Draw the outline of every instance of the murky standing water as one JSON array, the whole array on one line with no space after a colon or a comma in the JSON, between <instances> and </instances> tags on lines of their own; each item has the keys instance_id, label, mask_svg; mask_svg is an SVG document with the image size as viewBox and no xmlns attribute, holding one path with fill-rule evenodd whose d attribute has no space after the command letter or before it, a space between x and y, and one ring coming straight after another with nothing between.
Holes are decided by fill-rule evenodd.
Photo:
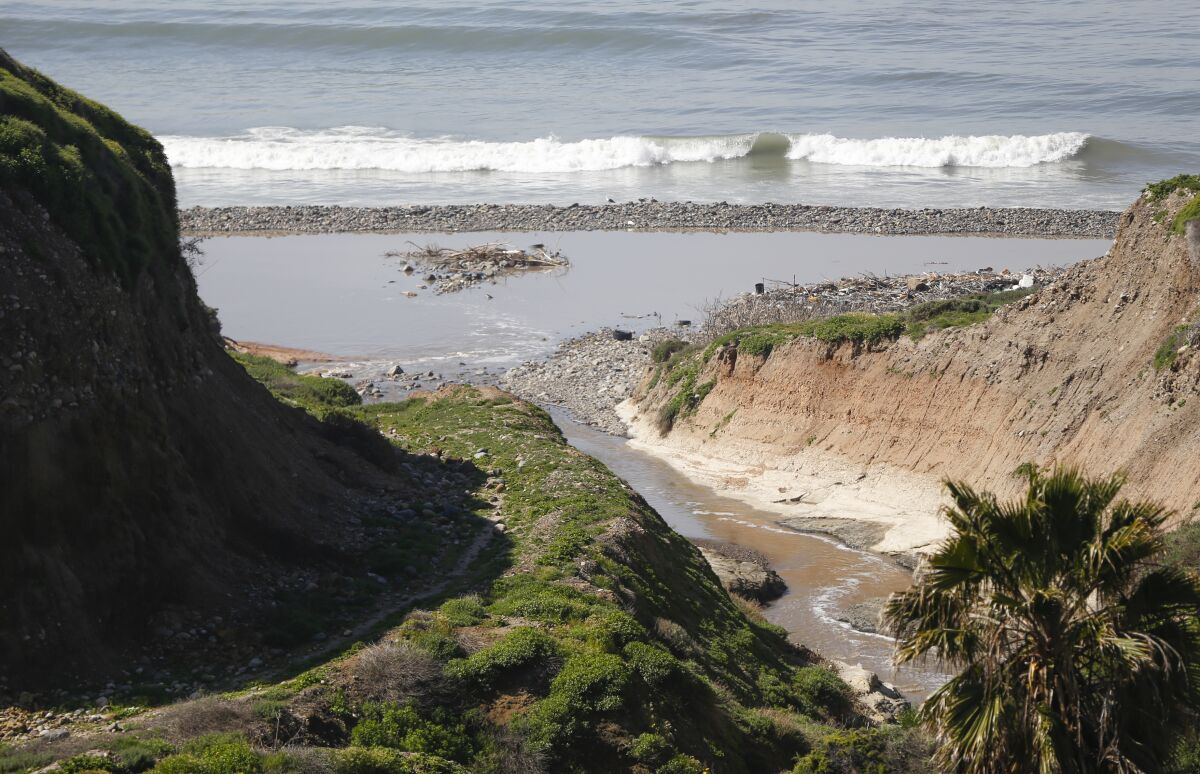
<instances>
[{"instance_id":1,"label":"murky standing water","mask_svg":"<svg viewBox=\"0 0 1200 774\"><path fill-rule=\"evenodd\" d=\"M687 479L658 458L629 446L626 441L573 421L567 411L553 408L550 412L572 445L600 460L637 490L674 530L690 538L709 538L754 549L767 557L788 586L788 592L763 610L767 619L791 632L794 640L831 659L864 666L895 685L910 699L922 699L946 680L948 676L929 666L906 666L898 670L892 663L893 640L885 636L857 631L835 617L849 605L909 588L912 579L909 571L884 557L844 546L831 538L796 532L778 525L777 517L752 508Z\"/></svg>"}]
</instances>

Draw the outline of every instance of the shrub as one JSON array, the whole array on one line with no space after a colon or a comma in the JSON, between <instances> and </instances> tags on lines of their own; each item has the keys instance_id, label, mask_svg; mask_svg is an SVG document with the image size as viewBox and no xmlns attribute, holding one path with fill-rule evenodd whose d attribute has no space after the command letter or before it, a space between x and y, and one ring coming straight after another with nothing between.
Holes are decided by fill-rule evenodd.
<instances>
[{"instance_id":1,"label":"shrub","mask_svg":"<svg viewBox=\"0 0 1200 774\"><path fill-rule=\"evenodd\" d=\"M648 632L629 614L620 610L605 609L590 616L586 621L589 640L599 648L607 652L614 652L628 643L645 638Z\"/></svg>"},{"instance_id":2,"label":"shrub","mask_svg":"<svg viewBox=\"0 0 1200 774\"><path fill-rule=\"evenodd\" d=\"M863 771L876 774L903 774L930 771L929 759L932 753L931 742L918 731L891 726L877 728L834 731L815 741L812 751L797 761L793 774L858 774Z\"/></svg>"},{"instance_id":3,"label":"shrub","mask_svg":"<svg viewBox=\"0 0 1200 774\"><path fill-rule=\"evenodd\" d=\"M377 747L361 747L354 746L334 752L334 769L337 774L461 774L465 769L445 759L423 754L409 754L393 749Z\"/></svg>"},{"instance_id":4,"label":"shrub","mask_svg":"<svg viewBox=\"0 0 1200 774\"><path fill-rule=\"evenodd\" d=\"M464 725L450 717L446 711L440 708L435 710L431 719L423 718L411 703L403 705L368 703L363 706L361 718L352 731L352 743L357 746L370 747L383 747L406 751L425 753L452 760L464 761L469 758L473 747Z\"/></svg>"},{"instance_id":5,"label":"shrub","mask_svg":"<svg viewBox=\"0 0 1200 774\"><path fill-rule=\"evenodd\" d=\"M1190 336L1191 325L1180 325L1173 329L1159 346L1153 357L1153 366L1156 371L1171 368L1174 364L1178 356L1178 350L1186 344Z\"/></svg>"},{"instance_id":6,"label":"shrub","mask_svg":"<svg viewBox=\"0 0 1200 774\"><path fill-rule=\"evenodd\" d=\"M546 623L559 623L582 620L591 612L592 602L581 593L569 587L543 583L532 578L512 578L496 586L495 592L499 597L488 607L491 613L502 616L518 616ZM574 556L579 550L565 550L560 543L552 542L548 550L557 547L560 552ZM577 539L583 541L587 540L585 535Z\"/></svg>"},{"instance_id":7,"label":"shrub","mask_svg":"<svg viewBox=\"0 0 1200 774\"><path fill-rule=\"evenodd\" d=\"M651 360L655 363L663 363L668 361L674 354L683 350L688 345L684 341L677 339L667 339L656 344L651 351Z\"/></svg>"},{"instance_id":8,"label":"shrub","mask_svg":"<svg viewBox=\"0 0 1200 774\"><path fill-rule=\"evenodd\" d=\"M252 709L243 703L233 701L216 696L211 696L198 699L181 702L164 709L160 716L163 725L167 728L169 737L175 739L190 739L222 732L229 732L243 729L253 724L255 720Z\"/></svg>"},{"instance_id":9,"label":"shrub","mask_svg":"<svg viewBox=\"0 0 1200 774\"><path fill-rule=\"evenodd\" d=\"M504 673L544 662L558 654L558 647L554 639L539 630L527 627L520 627L490 647L473 654L467 658L451 661L446 668L447 675L464 682L471 683L483 690L491 690Z\"/></svg>"},{"instance_id":10,"label":"shrub","mask_svg":"<svg viewBox=\"0 0 1200 774\"><path fill-rule=\"evenodd\" d=\"M478 624L488 616L480 596L473 594L450 600L444 603L439 610L450 623L456 626L472 626Z\"/></svg>"},{"instance_id":11,"label":"shrub","mask_svg":"<svg viewBox=\"0 0 1200 774\"><path fill-rule=\"evenodd\" d=\"M460 655L460 647L454 635L454 626L442 616L434 616L425 611L416 611L408 616L398 633L403 639L424 650L440 661L446 661Z\"/></svg>"},{"instance_id":12,"label":"shrub","mask_svg":"<svg viewBox=\"0 0 1200 774\"><path fill-rule=\"evenodd\" d=\"M629 682L630 672L619 656L603 653L582 653L569 658L551 684L551 694L564 697L574 709L590 712L604 712L616 710L622 705L624 692Z\"/></svg>"},{"instance_id":13,"label":"shrub","mask_svg":"<svg viewBox=\"0 0 1200 774\"><path fill-rule=\"evenodd\" d=\"M442 678L442 665L432 654L408 641L401 640L397 642L384 641L364 648L351 663L350 670L362 695L371 700L396 702L426 693Z\"/></svg>"},{"instance_id":14,"label":"shrub","mask_svg":"<svg viewBox=\"0 0 1200 774\"><path fill-rule=\"evenodd\" d=\"M662 764L670 757L672 750L671 746L663 736L653 733L643 733L635 739L630 749L630 755L634 760L647 765L654 766Z\"/></svg>"},{"instance_id":15,"label":"shrub","mask_svg":"<svg viewBox=\"0 0 1200 774\"><path fill-rule=\"evenodd\" d=\"M630 642L624 648L624 654L634 673L650 688L656 690L681 673L680 663L676 657L661 647L641 642Z\"/></svg>"},{"instance_id":16,"label":"shrub","mask_svg":"<svg viewBox=\"0 0 1200 774\"><path fill-rule=\"evenodd\" d=\"M833 672L827 668L815 666L808 666L797 669L792 678L792 688L797 708L801 712L814 718L833 717L846 713L852 708L853 700L849 687Z\"/></svg>"},{"instance_id":17,"label":"shrub","mask_svg":"<svg viewBox=\"0 0 1200 774\"><path fill-rule=\"evenodd\" d=\"M700 761L690 755L680 754L672 758L664 765L656 769L656 774L705 774L708 770Z\"/></svg>"},{"instance_id":18,"label":"shrub","mask_svg":"<svg viewBox=\"0 0 1200 774\"><path fill-rule=\"evenodd\" d=\"M258 774L263 771L261 758L250 746L246 739L236 734L215 734L198 738L186 744L182 753L165 758L152 770L158 774L229 774L234 771L243 774Z\"/></svg>"}]
</instances>

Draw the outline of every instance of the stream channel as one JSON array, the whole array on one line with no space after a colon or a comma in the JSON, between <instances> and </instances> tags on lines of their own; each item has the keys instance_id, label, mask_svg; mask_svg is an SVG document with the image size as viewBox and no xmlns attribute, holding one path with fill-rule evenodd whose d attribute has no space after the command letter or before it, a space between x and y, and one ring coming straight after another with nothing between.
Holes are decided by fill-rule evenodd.
<instances>
[{"instance_id":1,"label":"stream channel","mask_svg":"<svg viewBox=\"0 0 1200 774\"><path fill-rule=\"evenodd\" d=\"M959 272L986 267L1021 269L1039 265L1060 265L1105 253L1107 241L776 233L675 233L577 232L571 233L360 235L213 238L203 242L204 257L196 272L202 298L219 310L225 334L234 338L329 353L367 373L380 373L381 364L399 363L409 370L435 369L447 379L470 381L528 360L548 356L563 340L607 325L637 330L700 317L697 307L707 300L743 293L765 277L809 282L867 273ZM786 628L795 639L825 656L869 668L916 700L925 696L946 678L931 666L892 668L892 642L884 636L857 631L836 619L848 605L908 587L912 575L887 558L844 546L831 539L779 527L777 519L688 480L658 458L631 448L621 439L573 422L564 410L549 407L572 444L602 461L632 486L682 535L743 545L766 555L788 586L788 593L765 609L766 618ZM420 278L402 273L403 261L384 254L434 242L452 248L493 241L521 247L539 241L558 248L573 262L568 270L531 274L442 296L420 288Z\"/></svg>"}]
</instances>

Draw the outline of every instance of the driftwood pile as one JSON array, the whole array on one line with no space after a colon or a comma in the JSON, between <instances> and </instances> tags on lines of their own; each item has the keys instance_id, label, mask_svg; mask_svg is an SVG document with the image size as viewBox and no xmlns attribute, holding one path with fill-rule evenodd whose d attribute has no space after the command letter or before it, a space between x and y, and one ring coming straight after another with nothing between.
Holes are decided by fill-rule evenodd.
<instances>
[{"instance_id":1,"label":"driftwood pile","mask_svg":"<svg viewBox=\"0 0 1200 774\"><path fill-rule=\"evenodd\" d=\"M410 242L415 250L405 252L391 251L386 256L404 258L406 262L402 268L405 273L425 272L422 278L426 287L432 287L437 294L460 291L485 282L495 283L502 278L516 274L560 270L569 266L569 262L559 251L548 249L544 244L535 244L524 250L501 243L490 243L459 249L444 248L433 244L422 247Z\"/></svg>"},{"instance_id":2,"label":"driftwood pile","mask_svg":"<svg viewBox=\"0 0 1200 774\"><path fill-rule=\"evenodd\" d=\"M1058 268L1039 268L1020 273L996 272L990 268L972 272L943 274L932 272L925 274L881 277L873 274L808 285L766 280L758 284L753 293L744 293L728 300L718 299L707 302L701 309L705 316L701 339L712 339L736 329L757 325L797 322L843 313L874 313L897 312L925 302L983 293L992 293L1020 288L1041 287L1055 280L1065 270Z\"/></svg>"}]
</instances>

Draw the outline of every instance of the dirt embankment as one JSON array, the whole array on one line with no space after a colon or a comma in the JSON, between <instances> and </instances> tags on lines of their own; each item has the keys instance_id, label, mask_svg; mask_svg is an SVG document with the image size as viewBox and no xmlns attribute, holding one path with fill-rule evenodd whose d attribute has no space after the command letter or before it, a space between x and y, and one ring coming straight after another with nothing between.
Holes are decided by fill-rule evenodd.
<instances>
[{"instance_id":1,"label":"dirt embankment","mask_svg":"<svg viewBox=\"0 0 1200 774\"><path fill-rule=\"evenodd\" d=\"M674 396L665 379L650 390L646 383L622 409L638 444L667 456L688 473L787 517L794 526L851 531L859 540L880 550L917 551L940 538L944 529L937 516L942 477L954 477L1004 493L1014 490L1013 470L1024 461L1077 463L1095 474L1123 470L1130 476L1129 494L1156 498L1186 516L1200 497L1200 359L1180 339L1155 366L1156 354L1178 326L1194 321L1200 293L1200 223L1189 224L1187 235L1171 234L1170 222L1189 197L1178 191L1163 201L1138 200L1122 217L1116 240L1106 257L1078 264L1054 285L1001 310L983 324L936 333L915 342L905 337L873 347L799 339L777 348L765 358L726 347L713 354L694 383L716 382L702 402L664 437L654 428L654 414Z\"/></svg>"}]
</instances>

